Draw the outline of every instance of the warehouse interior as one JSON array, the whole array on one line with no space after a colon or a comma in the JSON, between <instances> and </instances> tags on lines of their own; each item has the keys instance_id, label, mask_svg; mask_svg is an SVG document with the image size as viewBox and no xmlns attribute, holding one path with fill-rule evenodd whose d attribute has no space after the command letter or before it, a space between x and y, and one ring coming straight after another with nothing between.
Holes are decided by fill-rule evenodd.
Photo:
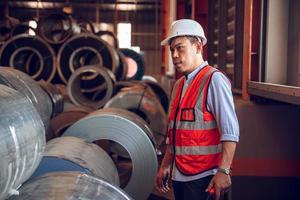
<instances>
[{"instance_id":1,"label":"warehouse interior","mask_svg":"<svg viewBox=\"0 0 300 200\"><path fill-rule=\"evenodd\" d=\"M300 32L299 19L300 1L296 0L98 0L2 0L0 5L0 154L2 158L0 165L0 199L101 199L174 200L171 190L166 194L159 193L154 185L156 175L165 151L169 103L172 87L182 75L175 70L168 48L159 44L166 36L173 21L184 18L193 19L202 25L208 42L204 48L203 55L210 65L220 70L230 78L236 113L239 121L240 136L232 166L232 186L223 200L298 199L300 184L300 128L299 124L300 108Z\"/></svg>"}]
</instances>

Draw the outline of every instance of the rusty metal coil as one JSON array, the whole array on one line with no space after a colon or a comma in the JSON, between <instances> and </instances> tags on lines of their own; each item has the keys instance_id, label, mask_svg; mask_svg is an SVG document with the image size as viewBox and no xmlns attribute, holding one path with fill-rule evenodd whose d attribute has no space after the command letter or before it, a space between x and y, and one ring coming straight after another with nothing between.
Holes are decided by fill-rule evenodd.
<instances>
[{"instance_id":1,"label":"rusty metal coil","mask_svg":"<svg viewBox=\"0 0 300 200\"><path fill-rule=\"evenodd\" d=\"M69 80L67 88L68 90L68 94L72 102L77 105L81 105L90 107L95 108L99 108L103 107L106 102L110 99L113 94L113 91L115 79L113 74L107 69L103 67L97 66L99 67L93 66L85 66L76 70L72 75ZM90 76L97 78L98 82L96 86L93 83L93 90L88 90L82 87L82 81L87 82ZM85 94L89 92L93 92L90 97ZM95 84L94 79L89 80Z\"/></svg>"},{"instance_id":2,"label":"rusty metal coil","mask_svg":"<svg viewBox=\"0 0 300 200\"><path fill-rule=\"evenodd\" d=\"M92 111L90 108L81 106L75 106L77 107L73 107L71 110L65 111L59 114L52 119L51 120L50 124L55 136L56 137L60 137L66 129L72 125L76 122L84 117Z\"/></svg>"},{"instance_id":3,"label":"rusty metal coil","mask_svg":"<svg viewBox=\"0 0 300 200\"><path fill-rule=\"evenodd\" d=\"M64 108L64 99L63 95L58 88L53 85L50 83L46 82L42 80L38 82L39 84L45 92L46 92L50 99L52 103L52 109L51 118L55 117L57 115L62 112L63 112Z\"/></svg>"},{"instance_id":4,"label":"rusty metal coil","mask_svg":"<svg viewBox=\"0 0 300 200\"><path fill-rule=\"evenodd\" d=\"M155 141L159 147L164 141L166 136L167 122L167 117L165 112L159 101L149 86L141 84L143 85L139 85L120 90L120 91L105 104L104 108L120 108L128 110L135 113L144 119L148 124L150 128L154 135Z\"/></svg>"},{"instance_id":5,"label":"rusty metal coil","mask_svg":"<svg viewBox=\"0 0 300 200\"><path fill-rule=\"evenodd\" d=\"M66 84L74 71L79 68L83 66L90 65L98 65L103 66L110 70L114 73L116 72L117 66L119 66L119 58L117 53L115 49L113 48L103 40L98 37L97 36L85 33L86 34L81 34L74 36L64 43L59 50L58 55L58 73L62 81Z\"/></svg>"},{"instance_id":6,"label":"rusty metal coil","mask_svg":"<svg viewBox=\"0 0 300 200\"><path fill-rule=\"evenodd\" d=\"M37 30L38 35L42 38L47 42L51 44L55 44L55 45L64 43L65 42L74 34L80 33L80 27L76 24L74 19L69 15L67 15L63 13L52 13L40 19L38 23Z\"/></svg>"},{"instance_id":7,"label":"rusty metal coil","mask_svg":"<svg viewBox=\"0 0 300 200\"><path fill-rule=\"evenodd\" d=\"M0 67L0 83L8 86L19 91L20 92L33 104L39 113L43 121L44 125L46 129L47 130L49 126L50 117L52 112L52 105L51 101L49 97L46 93L39 85L39 84L26 74L18 70L12 68L4 67Z\"/></svg>"},{"instance_id":8,"label":"rusty metal coil","mask_svg":"<svg viewBox=\"0 0 300 200\"><path fill-rule=\"evenodd\" d=\"M0 65L12 67L22 71L30 75L33 79L38 80L42 79L48 82L52 80L55 74L56 70L56 61L55 54L53 50L50 45L43 41L40 37L34 36L30 36L25 34L21 34L11 38L5 42L0 50Z\"/></svg>"},{"instance_id":9,"label":"rusty metal coil","mask_svg":"<svg viewBox=\"0 0 300 200\"><path fill-rule=\"evenodd\" d=\"M18 187L30 177L40 162L45 146L45 129L41 118L35 107L33 105L28 98L27 98L20 92L4 85L0 84L0 147L1 145L0 152L1 157L0 168L0 199L4 199L11 194L13 194Z\"/></svg>"},{"instance_id":10,"label":"rusty metal coil","mask_svg":"<svg viewBox=\"0 0 300 200\"><path fill-rule=\"evenodd\" d=\"M64 136L73 136L82 138L90 142L100 140L109 140L118 143L126 149L131 158L133 167L131 177L124 189L127 193L135 199L147 199L153 188L154 180L157 168L157 160L155 146L155 141L153 140L151 131L145 122L145 121L135 114L123 109L113 108L108 108L106 109L101 109L93 112L77 122L65 131Z\"/></svg>"},{"instance_id":11,"label":"rusty metal coil","mask_svg":"<svg viewBox=\"0 0 300 200\"><path fill-rule=\"evenodd\" d=\"M113 161L106 152L95 144L87 142L80 138L74 137L59 137L47 142L46 147L43 158L35 172L32 176L32 178L51 172L68 171L80 171L85 172L94 176L102 178L115 185L119 185L120 183L117 169Z\"/></svg>"},{"instance_id":12,"label":"rusty metal coil","mask_svg":"<svg viewBox=\"0 0 300 200\"><path fill-rule=\"evenodd\" d=\"M100 178L94 177L90 175L79 172L54 172L46 174L24 184L20 189L20 194L17 196L12 196L9 200L36 200L41 199L46 200L50 200L57 199L55 200L76 199L93 200L97 199L102 200L131 200L131 197L125 192L117 186L112 184L105 180Z\"/></svg>"}]
</instances>

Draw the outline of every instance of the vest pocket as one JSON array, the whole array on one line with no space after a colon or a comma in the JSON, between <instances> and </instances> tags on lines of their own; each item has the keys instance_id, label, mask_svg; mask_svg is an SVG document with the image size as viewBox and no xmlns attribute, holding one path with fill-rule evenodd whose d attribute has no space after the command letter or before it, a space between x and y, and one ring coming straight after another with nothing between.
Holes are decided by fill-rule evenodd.
<instances>
[{"instance_id":1,"label":"vest pocket","mask_svg":"<svg viewBox=\"0 0 300 200\"><path fill-rule=\"evenodd\" d=\"M189 121L194 122L195 120L195 112L194 108L182 108L181 110L180 121Z\"/></svg>"}]
</instances>

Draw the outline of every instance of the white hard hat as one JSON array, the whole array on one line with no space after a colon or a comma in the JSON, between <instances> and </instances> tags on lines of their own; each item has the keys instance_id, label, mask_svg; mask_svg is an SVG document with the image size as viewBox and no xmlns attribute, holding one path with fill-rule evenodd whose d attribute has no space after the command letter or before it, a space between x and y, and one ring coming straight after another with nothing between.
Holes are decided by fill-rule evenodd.
<instances>
[{"instance_id":1,"label":"white hard hat","mask_svg":"<svg viewBox=\"0 0 300 200\"><path fill-rule=\"evenodd\" d=\"M179 19L181 20L177 20L172 23L169 33L169 36L161 42L161 45L169 45L169 41L174 37L181 36L195 36L200 38L203 46L207 43L207 40L204 33L202 26L197 22L193 20L189 19Z\"/></svg>"}]
</instances>

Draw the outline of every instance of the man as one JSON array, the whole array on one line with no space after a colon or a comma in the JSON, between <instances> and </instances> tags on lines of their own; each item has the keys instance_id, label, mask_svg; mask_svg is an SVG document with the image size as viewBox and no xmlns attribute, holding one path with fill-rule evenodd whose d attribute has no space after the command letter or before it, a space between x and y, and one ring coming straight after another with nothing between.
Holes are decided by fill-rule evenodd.
<instances>
[{"instance_id":1,"label":"man","mask_svg":"<svg viewBox=\"0 0 300 200\"><path fill-rule=\"evenodd\" d=\"M171 177L175 199L178 200L208 199L210 194L217 200L227 191L231 184L231 166L237 142L239 141L239 127L234 107L230 82L225 75L216 69L210 66L203 60L202 53L203 47L207 42L204 32L200 24L193 20L187 19L183 19L173 22L168 37L160 43L163 45L169 45L174 66L178 72L185 74L175 84L173 89L169 111L169 118L167 144L167 148L156 178L156 186L159 191L165 193L170 189L167 184L167 179Z\"/></svg>"}]
</instances>

